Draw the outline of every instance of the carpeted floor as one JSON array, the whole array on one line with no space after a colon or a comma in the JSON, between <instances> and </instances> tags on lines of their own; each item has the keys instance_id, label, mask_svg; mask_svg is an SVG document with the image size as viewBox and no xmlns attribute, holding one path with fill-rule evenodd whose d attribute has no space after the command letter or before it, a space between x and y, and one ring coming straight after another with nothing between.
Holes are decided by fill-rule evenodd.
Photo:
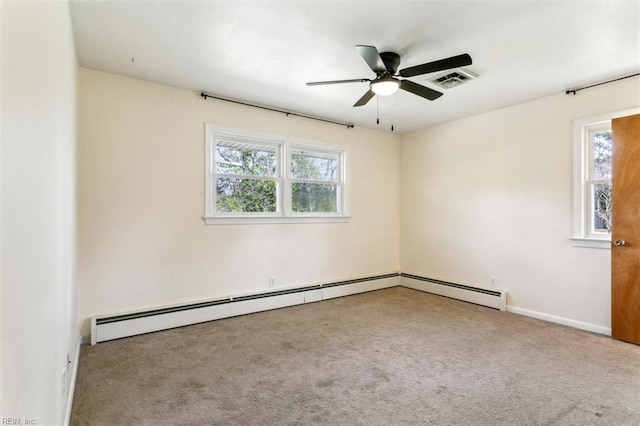
<instances>
[{"instance_id":1,"label":"carpeted floor","mask_svg":"<svg viewBox=\"0 0 640 426\"><path fill-rule=\"evenodd\" d=\"M410 424L467 425L640 425L640 347L586 332L404 288L395 288L234 318L82 347L71 425L406 425Z\"/></svg>"}]
</instances>

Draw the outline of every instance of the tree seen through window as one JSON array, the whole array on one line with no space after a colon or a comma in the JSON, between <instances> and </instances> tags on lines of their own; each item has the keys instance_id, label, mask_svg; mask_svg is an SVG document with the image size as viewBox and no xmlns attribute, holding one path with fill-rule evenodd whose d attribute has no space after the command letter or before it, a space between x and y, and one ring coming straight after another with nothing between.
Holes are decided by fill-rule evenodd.
<instances>
[{"instance_id":1,"label":"tree seen through window","mask_svg":"<svg viewBox=\"0 0 640 426\"><path fill-rule=\"evenodd\" d=\"M594 217L593 229L597 231L600 230L611 233L612 184L611 186L612 170L612 133L610 129L599 131L593 133L593 155L592 186Z\"/></svg>"},{"instance_id":2,"label":"tree seen through window","mask_svg":"<svg viewBox=\"0 0 640 426\"><path fill-rule=\"evenodd\" d=\"M228 142L218 142L215 149L216 169L216 211L225 213L238 212L253 213L278 212L279 175L278 160L279 151L276 147ZM339 169L340 160L338 154L328 154L298 150L292 150L289 160L291 199L291 210L295 213L338 213Z\"/></svg>"},{"instance_id":3,"label":"tree seen through window","mask_svg":"<svg viewBox=\"0 0 640 426\"><path fill-rule=\"evenodd\" d=\"M277 212L277 186L275 178L277 161L276 160L277 151L275 147L253 147L248 145L220 143L216 147L216 170L217 176L216 181L217 211L224 212Z\"/></svg>"}]
</instances>

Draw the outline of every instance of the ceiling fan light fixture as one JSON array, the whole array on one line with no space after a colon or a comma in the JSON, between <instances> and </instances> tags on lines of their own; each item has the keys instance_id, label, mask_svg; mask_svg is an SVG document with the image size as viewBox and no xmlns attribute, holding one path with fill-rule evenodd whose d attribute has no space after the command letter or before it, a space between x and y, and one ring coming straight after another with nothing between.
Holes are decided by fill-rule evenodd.
<instances>
[{"instance_id":1,"label":"ceiling fan light fixture","mask_svg":"<svg viewBox=\"0 0 640 426\"><path fill-rule=\"evenodd\" d=\"M376 95L381 96L386 96L394 94L398 90L400 85L400 81L392 77L386 77L373 81L370 84L371 91L373 91Z\"/></svg>"}]
</instances>

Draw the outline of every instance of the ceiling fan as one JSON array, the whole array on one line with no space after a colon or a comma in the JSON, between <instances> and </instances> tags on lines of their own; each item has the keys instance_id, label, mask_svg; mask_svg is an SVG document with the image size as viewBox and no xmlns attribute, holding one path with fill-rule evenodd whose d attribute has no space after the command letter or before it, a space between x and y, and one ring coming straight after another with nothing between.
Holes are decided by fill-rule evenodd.
<instances>
[{"instance_id":1,"label":"ceiling fan","mask_svg":"<svg viewBox=\"0 0 640 426\"><path fill-rule=\"evenodd\" d=\"M357 107L364 105L376 95L381 96L390 95L401 89L430 100L434 100L440 97L443 93L410 81L397 78L398 77L410 77L459 67L471 65L472 60L469 54L463 54L406 68L398 71L400 63L400 55L394 52L385 52L379 53L375 46L355 45L356 49L376 75L374 79L361 78L357 79L311 82L305 84L309 86L362 82L370 82L370 89L352 106Z\"/></svg>"}]
</instances>

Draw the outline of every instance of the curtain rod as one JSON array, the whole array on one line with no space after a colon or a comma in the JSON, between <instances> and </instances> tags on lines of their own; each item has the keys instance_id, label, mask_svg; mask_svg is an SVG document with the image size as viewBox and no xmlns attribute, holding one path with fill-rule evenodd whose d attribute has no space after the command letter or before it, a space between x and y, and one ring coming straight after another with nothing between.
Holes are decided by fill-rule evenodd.
<instances>
[{"instance_id":1,"label":"curtain rod","mask_svg":"<svg viewBox=\"0 0 640 426\"><path fill-rule=\"evenodd\" d=\"M224 101L252 107L270 111L284 114L288 117L290 115L313 120L344 126L348 128L354 128L354 124L334 121L327 119L292 112L264 106L252 104L235 100L220 97L201 92L199 96L203 97L205 101L207 98L211 98Z\"/></svg>"},{"instance_id":2,"label":"curtain rod","mask_svg":"<svg viewBox=\"0 0 640 426\"><path fill-rule=\"evenodd\" d=\"M634 77L640 75L640 73L636 73L634 74L614 79L599 83L579 88L566 90L565 94L570 95L568 94L576 95L576 92L582 90L602 85L629 78Z\"/></svg>"}]
</instances>

